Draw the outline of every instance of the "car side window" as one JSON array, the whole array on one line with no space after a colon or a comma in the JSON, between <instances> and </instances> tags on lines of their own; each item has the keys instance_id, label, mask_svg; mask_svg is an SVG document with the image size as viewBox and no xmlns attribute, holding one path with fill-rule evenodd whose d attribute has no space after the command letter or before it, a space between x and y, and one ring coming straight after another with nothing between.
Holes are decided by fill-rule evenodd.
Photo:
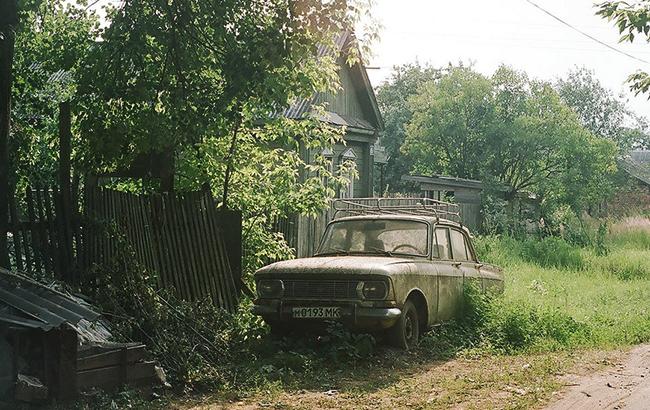
<instances>
[{"instance_id":1,"label":"car side window","mask_svg":"<svg viewBox=\"0 0 650 410\"><path fill-rule=\"evenodd\" d=\"M468 261L475 261L477 260L476 257L473 252L467 239L468 238L465 238L466 250Z\"/></svg>"},{"instance_id":2,"label":"car side window","mask_svg":"<svg viewBox=\"0 0 650 410\"><path fill-rule=\"evenodd\" d=\"M434 249L433 256L440 259L445 260L451 260L451 250L449 244L449 230L446 228L435 228L435 234L436 244L434 245Z\"/></svg>"},{"instance_id":3,"label":"car side window","mask_svg":"<svg viewBox=\"0 0 650 410\"><path fill-rule=\"evenodd\" d=\"M453 259L457 261L468 261L467 247L465 242L465 238L462 232L461 232L452 228L451 233L451 243L452 247Z\"/></svg>"}]
</instances>

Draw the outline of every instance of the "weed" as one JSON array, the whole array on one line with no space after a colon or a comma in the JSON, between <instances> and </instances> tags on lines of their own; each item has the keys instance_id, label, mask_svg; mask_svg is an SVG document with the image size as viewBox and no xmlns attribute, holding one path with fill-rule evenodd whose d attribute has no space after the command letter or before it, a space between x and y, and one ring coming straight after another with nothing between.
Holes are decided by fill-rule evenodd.
<instances>
[{"instance_id":1,"label":"weed","mask_svg":"<svg viewBox=\"0 0 650 410\"><path fill-rule=\"evenodd\" d=\"M522 257L526 260L537 264L543 267L552 267L562 269L572 269L579 270L584 267L584 262L579 250L577 247L571 245L562 238L554 237L547 237L540 240L529 239L523 242Z\"/></svg>"}]
</instances>

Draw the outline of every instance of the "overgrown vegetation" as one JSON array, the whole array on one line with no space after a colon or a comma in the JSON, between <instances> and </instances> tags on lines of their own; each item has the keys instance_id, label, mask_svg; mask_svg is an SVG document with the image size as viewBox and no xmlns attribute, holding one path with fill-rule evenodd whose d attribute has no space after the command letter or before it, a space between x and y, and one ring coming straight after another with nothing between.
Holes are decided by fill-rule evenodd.
<instances>
[{"instance_id":1,"label":"overgrown vegetation","mask_svg":"<svg viewBox=\"0 0 650 410\"><path fill-rule=\"evenodd\" d=\"M418 360L445 360L456 357L482 357L494 355L529 355L574 349L615 347L650 341L650 317L647 312L646 301L650 295L650 246L650 221L638 218L611 225L602 245L596 240L604 225L589 227L586 235L596 239L589 244L578 245L566 240L572 236L532 239L492 236L476 238L475 243L482 260L505 268L506 290L504 296L484 295L471 286L467 287L465 313L463 319L437 327L425 335L416 353ZM221 392L222 396L234 398L268 392L321 389L352 373L383 371L395 365L395 356L371 335L351 333L339 325L333 324L322 334L296 334L280 339L272 337L263 323L250 313L249 304L245 301L237 314L228 314L201 303L192 305L178 301L154 291L147 278L128 271L127 266L114 266L110 271L124 273L110 277L111 283L98 283L97 299L106 311L116 313L113 319L121 337L147 340L156 357L165 368L175 391ZM597 250L604 245L610 252L606 255Z\"/></svg>"}]
</instances>

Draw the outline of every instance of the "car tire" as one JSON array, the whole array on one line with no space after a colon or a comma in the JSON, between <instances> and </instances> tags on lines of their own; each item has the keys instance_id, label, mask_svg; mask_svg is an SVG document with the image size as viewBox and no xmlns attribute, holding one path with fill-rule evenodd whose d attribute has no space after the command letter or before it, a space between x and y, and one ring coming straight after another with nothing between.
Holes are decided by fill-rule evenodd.
<instances>
[{"instance_id":1,"label":"car tire","mask_svg":"<svg viewBox=\"0 0 650 410\"><path fill-rule=\"evenodd\" d=\"M407 350L414 348L419 343L420 330L420 326L417 308L411 300L407 300L403 307L401 315L395 325L388 330L389 342L395 347Z\"/></svg>"}]
</instances>

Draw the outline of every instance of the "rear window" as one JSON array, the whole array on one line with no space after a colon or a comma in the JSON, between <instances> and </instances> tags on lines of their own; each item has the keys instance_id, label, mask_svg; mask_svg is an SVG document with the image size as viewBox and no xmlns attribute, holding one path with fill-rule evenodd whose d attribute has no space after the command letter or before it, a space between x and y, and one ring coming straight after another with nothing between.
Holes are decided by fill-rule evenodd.
<instances>
[{"instance_id":1,"label":"rear window","mask_svg":"<svg viewBox=\"0 0 650 410\"><path fill-rule=\"evenodd\" d=\"M459 231L452 229L451 232L451 238L453 259L459 261L469 261L467 247L464 235Z\"/></svg>"},{"instance_id":2,"label":"rear window","mask_svg":"<svg viewBox=\"0 0 650 410\"><path fill-rule=\"evenodd\" d=\"M436 228L435 233L436 238L436 242L433 254L434 258L439 258L443 260L451 260L451 251L449 239L449 230L446 228Z\"/></svg>"}]
</instances>

